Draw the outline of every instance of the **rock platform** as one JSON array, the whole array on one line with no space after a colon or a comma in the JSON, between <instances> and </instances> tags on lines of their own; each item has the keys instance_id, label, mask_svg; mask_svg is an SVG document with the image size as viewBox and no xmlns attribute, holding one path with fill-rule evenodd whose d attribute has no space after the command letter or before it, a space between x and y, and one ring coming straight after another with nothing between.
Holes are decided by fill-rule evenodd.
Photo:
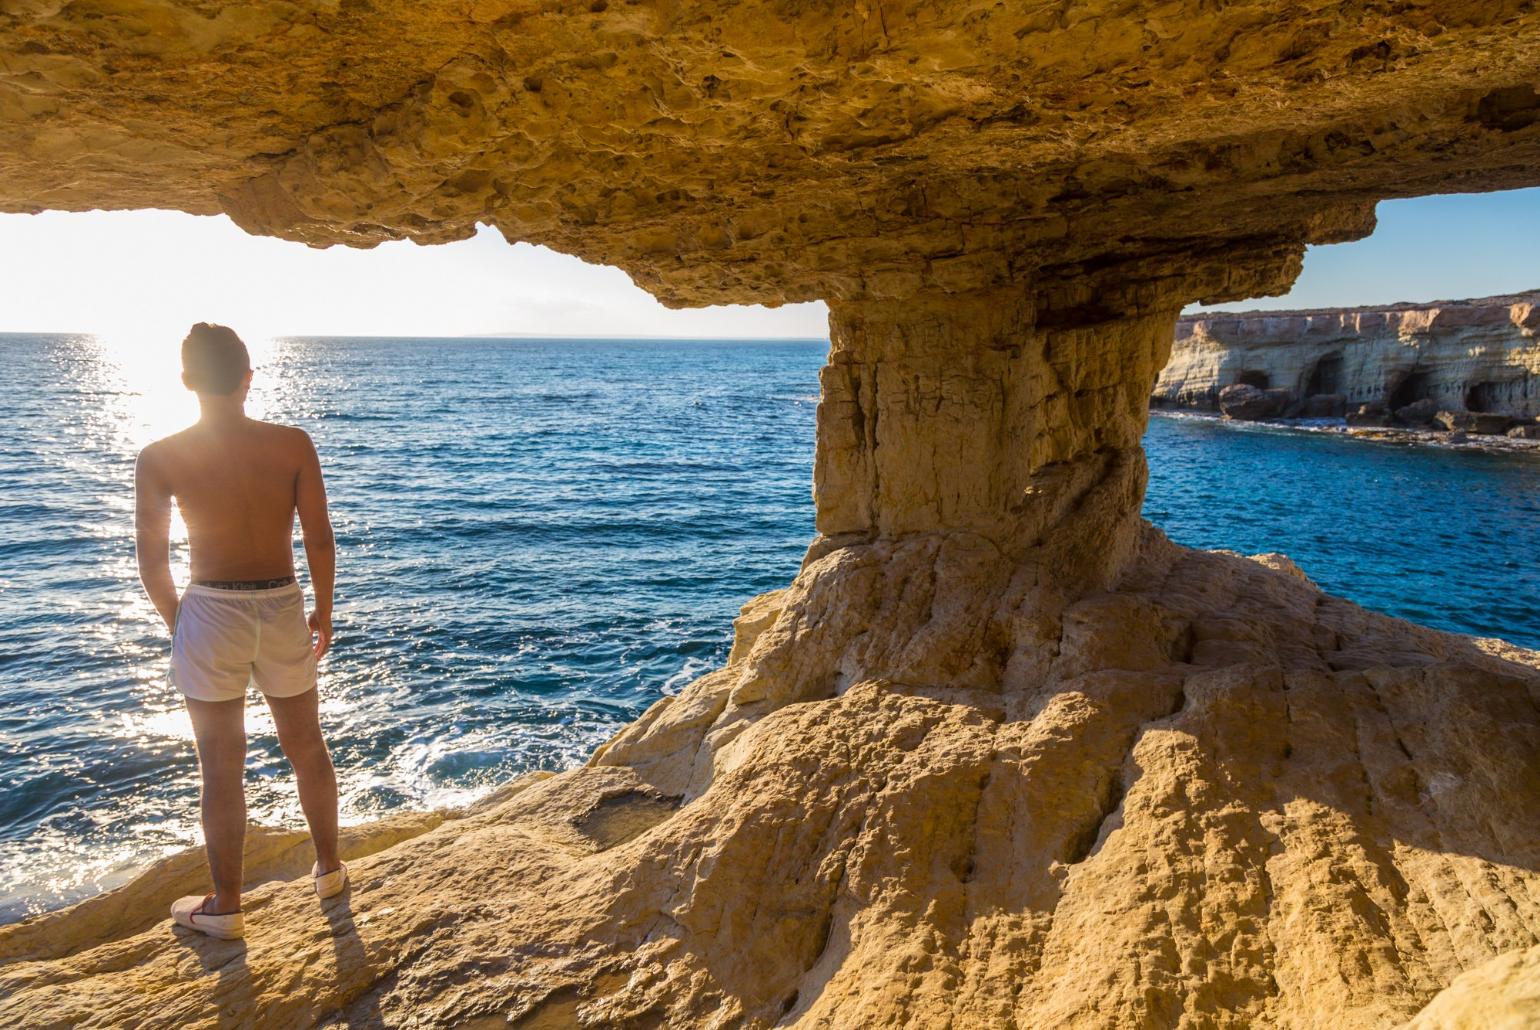
<instances>
[{"instance_id":1,"label":"rock platform","mask_svg":"<svg viewBox=\"0 0 1540 1030\"><path fill-rule=\"evenodd\" d=\"M822 374L813 488L818 534L794 583L745 607L730 662L646 713L587 763L355 860L353 891L323 910L303 885L276 879L253 892L245 944L186 940L155 924L156 883L0 932L0 1026L770 1027L933 1026L1462 1026L1494 1014L1533 1022L1540 923L1540 734L1536 655L1381 618L1319 592L1282 558L1184 552L1141 521L1147 410L1183 308L1286 292L1308 246L1366 236L1380 198L1540 186L1540 10L1518 0L992 4L461 0L215 4L197 0L15 0L0 6L0 212L157 207L228 216L246 230L318 246L462 240L479 226L623 269L666 304L829 302L832 350Z\"/></svg>"}]
</instances>

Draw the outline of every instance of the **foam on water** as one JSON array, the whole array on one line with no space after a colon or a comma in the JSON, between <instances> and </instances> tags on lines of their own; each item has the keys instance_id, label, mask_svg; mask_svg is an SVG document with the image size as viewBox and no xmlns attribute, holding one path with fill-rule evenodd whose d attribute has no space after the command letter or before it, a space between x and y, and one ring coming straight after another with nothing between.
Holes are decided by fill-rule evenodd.
<instances>
[{"instance_id":1,"label":"foam on water","mask_svg":"<svg viewBox=\"0 0 1540 1030\"><path fill-rule=\"evenodd\" d=\"M649 704L725 660L739 605L792 579L813 529L809 495L820 342L762 342L300 339L259 343L252 412L306 427L325 461L340 552L337 639L323 670L323 711L341 780L345 821L369 820L388 810L463 803L529 769L570 767ZM163 682L168 640L134 578L131 465L140 445L187 422L196 411L176 380L174 344L145 353L87 337L1 337L0 420L0 921L68 902L128 878L147 861L197 842L195 757L178 696ZM1153 477L1146 512L1183 544L1288 552L1323 586L1383 610L1447 628L1540 645L1534 555L1540 548L1540 461L1377 446L1305 433L1240 433L1207 422L1155 419L1148 440ZM300 824L298 804L263 705L249 704L249 803L253 820ZM185 547L173 554L185 579Z\"/></svg>"}]
</instances>

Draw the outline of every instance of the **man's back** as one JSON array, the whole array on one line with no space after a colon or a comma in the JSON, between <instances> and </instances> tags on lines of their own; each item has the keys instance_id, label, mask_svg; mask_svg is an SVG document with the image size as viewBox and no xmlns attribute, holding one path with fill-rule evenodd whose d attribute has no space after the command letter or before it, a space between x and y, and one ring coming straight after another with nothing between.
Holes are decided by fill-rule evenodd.
<instances>
[{"instance_id":1,"label":"man's back","mask_svg":"<svg viewBox=\"0 0 1540 1030\"><path fill-rule=\"evenodd\" d=\"M185 696L197 743L202 784L202 818L214 892L176 899L171 909L176 924L213 936L232 939L245 933L240 904L246 811L243 791L245 754L244 702L252 684L265 695L283 750L295 766L302 806L316 846L314 892L324 900L345 890L348 876L337 852L337 804L335 776L319 725L316 664L329 648L335 567L334 544L319 461L309 436L301 430L248 419L243 411L253 375L246 346L229 327L199 323L182 344L183 383L199 395L200 419L194 426L143 448L135 475L136 548L141 579L150 600L172 634L168 681ZM180 507L190 538L192 582L179 593L168 560L172 503ZM301 521L315 605L307 619L303 592L294 575L292 536L295 513Z\"/></svg>"},{"instance_id":2,"label":"man's back","mask_svg":"<svg viewBox=\"0 0 1540 1030\"><path fill-rule=\"evenodd\" d=\"M299 429L242 418L211 424L202 422L146 447L141 463L141 475L152 477L165 495L174 496L188 530L193 578L199 580L257 580L286 576L293 573L292 526L307 470L317 464L310 438Z\"/></svg>"}]
</instances>

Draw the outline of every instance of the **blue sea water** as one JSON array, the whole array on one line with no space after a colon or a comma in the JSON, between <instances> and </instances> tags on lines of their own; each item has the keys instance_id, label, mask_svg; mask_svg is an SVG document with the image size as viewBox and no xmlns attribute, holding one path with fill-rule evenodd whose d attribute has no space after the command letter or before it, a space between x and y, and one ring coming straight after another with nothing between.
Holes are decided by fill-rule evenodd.
<instances>
[{"instance_id":1,"label":"blue sea water","mask_svg":"<svg viewBox=\"0 0 1540 1030\"><path fill-rule=\"evenodd\" d=\"M340 775L344 821L468 800L526 770L570 766L656 699L724 660L737 607L752 595L788 583L813 532L809 493L820 342L332 339L280 339L256 348L252 413L302 426L314 436L326 467L340 554L336 644L323 667L323 713ZM164 678L168 639L135 582L131 474L138 447L189 422L195 410L175 379L174 353L83 336L0 336L0 764L0 922L59 905L122 881L153 858L196 842L197 771L185 715ZM1377 609L1429 624L1540 647L1540 460L1365 443L1312 434L1156 417L1147 437L1152 476L1145 512L1182 544L1289 553L1321 586ZM300 813L268 718L251 703L248 797L253 820L300 824Z\"/></svg>"}]
</instances>

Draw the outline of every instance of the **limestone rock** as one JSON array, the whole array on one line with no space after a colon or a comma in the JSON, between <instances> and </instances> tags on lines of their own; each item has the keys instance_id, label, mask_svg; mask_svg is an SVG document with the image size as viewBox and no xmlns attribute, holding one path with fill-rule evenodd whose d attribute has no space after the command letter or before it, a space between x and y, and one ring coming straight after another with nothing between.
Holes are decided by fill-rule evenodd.
<instances>
[{"instance_id":1,"label":"limestone rock","mask_svg":"<svg viewBox=\"0 0 1540 1030\"><path fill-rule=\"evenodd\" d=\"M1389 425L1390 417L1383 403L1372 402L1359 405L1354 409L1348 411L1345 417L1347 424L1351 426L1368 426L1372 427Z\"/></svg>"},{"instance_id":2,"label":"limestone rock","mask_svg":"<svg viewBox=\"0 0 1540 1030\"><path fill-rule=\"evenodd\" d=\"M1433 421L1439 426L1447 430L1457 430L1480 435L1500 435L1506 432L1514 420L1506 415L1483 413L1441 411L1434 416Z\"/></svg>"},{"instance_id":3,"label":"limestone rock","mask_svg":"<svg viewBox=\"0 0 1540 1030\"><path fill-rule=\"evenodd\" d=\"M1282 416L1289 404L1290 394L1283 390L1261 389L1245 383L1235 383L1219 391L1218 404L1225 417L1240 420L1257 420Z\"/></svg>"},{"instance_id":4,"label":"limestone rock","mask_svg":"<svg viewBox=\"0 0 1540 1030\"><path fill-rule=\"evenodd\" d=\"M1430 425L1435 417L1439 412L1437 401L1430 397L1426 397L1399 408L1394 413L1394 417L1397 422L1409 425L1418 426Z\"/></svg>"},{"instance_id":5,"label":"limestone rock","mask_svg":"<svg viewBox=\"0 0 1540 1030\"><path fill-rule=\"evenodd\" d=\"M1531 440L1540 440L1540 424L1531 423L1512 427L1508 429L1505 435L1511 438Z\"/></svg>"},{"instance_id":6,"label":"limestone rock","mask_svg":"<svg viewBox=\"0 0 1540 1030\"><path fill-rule=\"evenodd\" d=\"M1404 1025L1404 1030L1529 1030L1540 1022L1540 947L1507 953L1461 975L1418 1015Z\"/></svg>"},{"instance_id":7,"label":"limestone rock","mask_svg":"<svg viewBox=\"0 0 1540 1030\"><path fill-rule=\"evenodd\" d=\"M1363 404L1382 404L1409 425L1425 422L1437 411L1533 418L1540 410L1540 292L1433 304L1285 312L1207 313L1184 316L1178 322L1172 357L1156 383L1153 399L1166 407L1212 408L1232 383L1283 390L1296 399L1343 394L1349 411Z\"/></svg>"},{"instance_id":8,"label":"limestone rock","mask_svg":"<svg viewBox=\"0 0 1540 1030\"><path fill-rule=\"evenodd\" d=\"M1540 13L1525 3L901 5L466 2L234 5L186 0L19 1L0 6L0 210L166 207L229 214L247 230L322 245L451 240L478 224L624 269L668 304L828 299L831 360L821 374L814 497L819 535L787 588L744 607L730 661L675 696L663 698L581 767L354 862L354 889L319 908L305 884L270 880L251 893L244 945L174 936L156 917L164 883L106 896L93 909L61 912L4 933L23 944L0 966L0 1026L1386 1026L1412 1017L1465 971L1540 942L1540 657L1384 619L1322 594L1280 557L1189 553L1140 521L1149 395L1185 305L1283 292L1306 246L1367 233L1376 198L1540 184ZM1332 386L1320 361L1304 393L1410 402L1404 332L1472 350L1460 381L1491 384L1456 408L1531 401L1536 298L1335 316L1267 316L1258 342L1320 330L1318 355L1340 347L1345 385ZM1180 355L1158 393L1182 399L1218 392L1216 369L1264 370ZM1189 334L1219 349L1254 323L1205 315ZM1407 373L1394 384L1354 388L1353 353ZM1525 980L1497 977L1503 998L1523 1010Z\"/></svg>"},{"instance_id":9,"label":"limestone rock","mask_svg":"<svg viewBox=\"0 0 1540 1030\"><path fill-rule=\"evenodd\" d=\"M187 0L17 1L0 6L0 211L148 207L228 213L246 229L314 244L457 240L487 222L507 235L620 267L671 304L907 297L918 292L993 289L1076 267L1155 257L1182 264L1239 264L1251 252L1333 242L1369 232L1376 198L1528 186L1540 182L1539 14L1522 4L1475 0L1371 5L1359 11L1179 0L1157 8L1095 0L1060 8L967 0L946 4L624 3L540 4L532 0L214 5ZM1256 295L1237 283L1214 296Z\"/></svg>"},{"instance_id":10,"label":"limestone rock","mask_svg":"<svg viewBox=\"0 0 1540 1030\"><path fill-rule=\"evenodd\" d=\"M1345 416L1347 400L1345 395L1340 393L1314 395L1307 398L1296 407L1295 416L1301 418L1341 418Z\"/></svg>"}]
</instances>

